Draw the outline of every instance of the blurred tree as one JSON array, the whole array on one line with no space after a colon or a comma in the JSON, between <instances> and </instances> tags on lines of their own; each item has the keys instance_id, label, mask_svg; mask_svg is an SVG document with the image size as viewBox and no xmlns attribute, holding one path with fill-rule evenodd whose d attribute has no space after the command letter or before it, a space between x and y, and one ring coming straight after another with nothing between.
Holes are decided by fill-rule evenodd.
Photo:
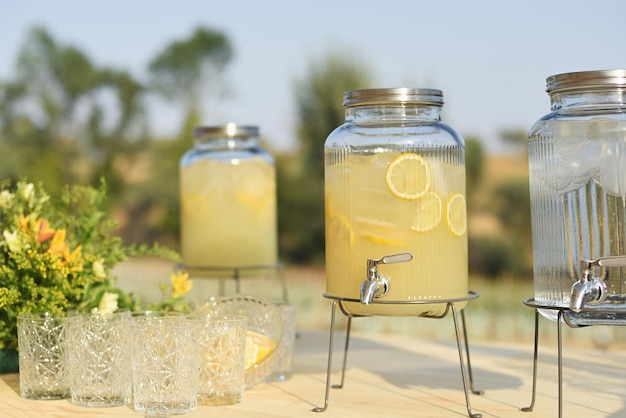
<instances>
[{"instance_id":1,"label":"blurred tree","mask_svg":"<svg viewBox=\"0 0 626 418\"><path fill-rule=\"evenodd\" d=\"M323 59L314 59L310 65L307 75L295 82L295 92L298 120L297 132L300 148L297 168L284 166L278 160L279 215L279 227L281 234L281 249L290 261L299 262L323 261L324 253L324 143L329 133L344 122L345 112L341 101L344 91L366 87L370 81L370 77L366 70L367 66L354 56L341 51L333 51ZM294 163L283 159L282 163Z\"/></svg>"},{"instance_id":2,"label":"blurred tree","mask_svg":"<svg viewBox=\"0 0 626 418\"><path fill-rule=\"evenodd\" d=\"M527 149L528 133L522 129L506 129L499 132L499 137L502 142L507 145L513 150L520 153L525 151Z\"/></svg>"},{"instance_id":3,"label":"blurred tree","mask_svg":"<svg viewBox=\"0 0 626 418\"><path fill-rule=\"evenodd\" d=\"M475 192L480 186L482 179L485 160L485 154L483 146L480 139L470 136L465 138L466 152L466 163L467 185L467 194L468 200L471 200Z\"/></svg>"},{"instance_id":4,"label":"blurred tree","mask_svg":"<svg viewBox=\"0 0 626 418\"><path fill-rule=\"evenodd\" d=\"M199 27L186 39L170 43L150 62L149 68L152 78L152 87L155 92L171 102L181 105L184 111L185 125L189 125L190 119L202 114L202 105L207 103L208 99L225 91L222 76L233 55L232 47L226 35L220 32L206 28ZM188 136L191 132L181 132Z\"/></svg>"},{"instance_id":5,"label":"blurred tree","mask_svg":"<svg viewBox=\"0 0 626 418\"><path fill-rule=\"evenodd\" d=\"M16 157L13 163L0 169L0 177L26 176L33 180L45 180L48 190L54 191L69 183L97 183L103 175L114 192L124 180L119 177L125 173L115 172L112 168L118 153L129 154L128 143L131 135L138 136L142 124L141 85L127 73L95 66L85 54L74 46L57 43L44 28L36 27L28 32L25 42L19 52L16 69L17 79L0 85L0 94L3 103L0 107L1 147L11 147ZM118 106L110 106L111 99L118 101Z\"/></svg>"},{"instance_id":6,"label":"blurred tree","mask_svg":"<svg viewBox=\"0 0 626 418\"><path fill-rule=\"evenodd\" d=\"M494 210L501 222L505 227L505 234L504 238L516 244L520 250L516 252L517 256L520 260L518 264L526 266L527 271L530 271L530 264L532 263L531 252L532 243L530 211L530 198L528 178L524 178L514 179L501 184L496 187L493 205Z\"/></svg>"}]
</instances>

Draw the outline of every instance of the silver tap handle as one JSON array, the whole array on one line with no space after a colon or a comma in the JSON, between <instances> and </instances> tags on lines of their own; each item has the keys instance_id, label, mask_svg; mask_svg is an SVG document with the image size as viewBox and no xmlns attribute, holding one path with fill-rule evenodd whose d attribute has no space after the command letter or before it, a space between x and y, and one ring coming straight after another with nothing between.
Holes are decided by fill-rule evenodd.
<instances>
[{"instance_id":1,"label":"silver tap handle","mask_svg":"<svg viewBox=\"0 0 626 418\"><path fill-rule=\"evenodd\" d=\"M613 256L601 257L594 260L581 260L580 264L582 270L587 270L594 266L603 267L626 267L626 255L621 255L617 256Z\"/></svg>"},{"instance_id":2,"label":"silver tap handle","mask_svg":"<svg viewBox=\"0 0 626 418\"><path fill-rule=\"evenodd\" d=\"M379 259L377 264L390 264L395 263L406 262L411 261L413 257L411 253L402 253L398 254L385 256L380 259Z\"/></svg>"}]
</instances>

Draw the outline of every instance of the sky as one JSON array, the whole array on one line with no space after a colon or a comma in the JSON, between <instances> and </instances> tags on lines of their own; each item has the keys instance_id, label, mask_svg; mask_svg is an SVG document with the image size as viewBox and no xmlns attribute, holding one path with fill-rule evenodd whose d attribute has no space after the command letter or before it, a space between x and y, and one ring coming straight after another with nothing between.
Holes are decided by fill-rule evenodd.
<instances>
[{"instance_id":1,"label":"sky","mask_svg":"<svg viewBox=\"0 0 626 418\"><path fill-rule=\"evenodd\" d=\"M202 26L225 33L233 47L235 56L227 68L225 81L229 96L210 106L203 118L203 125L234 123L259 126L262 137L278 150L296 149L297 111L294 88L297 81L306 79L311 64L325 59L330 52L338 52L357 59L373 76L372 88L397 87L435 88L444 91L443 120L465 136L479 137L490 153L505 152L498 138L503 130L528 130L536 120L550 110L549 98L545 92L545 80L549 75L577 71L626 68L626 49L623 42L626 2L619 0L526 0L522 1L488 0L398 0L386 2L367 0L317 0L304 2L295 0L129 0L0 0L0 81L14 78L16 58L28 30L36 25L43 26L57 42L78 47L97 65L127 70L140 79L145 79L149 62L169 43L189 37L195 28ZM150 121L153 131L165 135L174 135L181 123L181 110L157 101L150 104Z\"/></svg>"}]
</instances>

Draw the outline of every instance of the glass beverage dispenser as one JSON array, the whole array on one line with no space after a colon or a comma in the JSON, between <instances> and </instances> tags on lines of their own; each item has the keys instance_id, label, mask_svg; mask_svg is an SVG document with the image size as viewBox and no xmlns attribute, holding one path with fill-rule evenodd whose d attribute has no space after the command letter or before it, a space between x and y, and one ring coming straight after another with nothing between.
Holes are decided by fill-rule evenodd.
<instances>
[{"instance_id":1,"label":"glass beverage dispenser","mask_svg":"<svg viewBox=\"0 0 626 418\"><path fill-rule=\"evenodd\" d=\"M341 304L346 313L357 315L404 315L437 316L445 312L446 304L384 304L376 301L433 301L465 297L468 293L466 205L465 194L465 147L462 137L451 127L441 122L442 92L434 89L391 88L347 91L344 95L345 123L330 134L325 143L325 204L327 295L332 298L347 298L361 301Z\"/></svg>"},{"instance_id":2,"label":"glass beverage dispenser","mask_svg":"<svg viewBox=\"0 0 626 418\"><path fill-rule=\"evenodd\" d=\"M568 320L576 325L611 324L626 324L626 314L614 311L626 309L626 70L611 70L568 73L551 76L547 80L547 92L550 98L552 111L537 121L529 133L529 167L532 225L535 301L539 305L551 308L539 310L545 316L556 321L558 309L565 309Z\"/></svg>"},{"instance_id":3,"label":"glass beverage dispenser","mask_svg":"<svg viewBox=\"0 0 626 418\"><path fill-rule=\"evenodd\" d=\"M276 176L273 157L259 145L257 126L242 126L231 123L223 126L198 127L194 129L194 147L183 156L180 162L181 234L182 257L183 263L187 269L214 267L227 268L270 266L277 264Z\"/></svg>"}]
</instances>

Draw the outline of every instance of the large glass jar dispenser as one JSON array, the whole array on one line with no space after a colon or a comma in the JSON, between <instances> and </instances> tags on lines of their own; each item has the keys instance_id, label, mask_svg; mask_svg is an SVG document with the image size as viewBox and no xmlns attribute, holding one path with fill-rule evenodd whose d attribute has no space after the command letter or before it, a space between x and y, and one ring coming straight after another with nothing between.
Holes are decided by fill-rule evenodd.
<instances>
[{"instance_id":1,"label":"large glass jar dispenser","mask_svg":"<svg viewBox=\"0 0 626 418\"><path fill-rule=\"evenodd\" d=\"M259 145L258 126L242 126L231 123L223 126L198 127L194 129L194 147L183 156L180 162L181 246L182 261L186 268L231 268L259 266L271 266L277 263L276 186L274 158Z\"/></svg>"},{"instance_id":2,"label":"large glass jar dispenser","mask_svg":"<svg viewBox=\"0 0 626 418\"><path fill-rule=\"evenodd\" d=\"M451 127L441 122L442 92L434 89L391 88L347 91L344 95L345 123L331 133L325 142L325 207L327 296L348 301L341 305L351 315L404 315L437 316L445 312L446 304L436 301L467 297L468 292L467 273L467 235L465 185L465 147L462 137ZM425 300L428 304L410 303Z\"/></svg>"},{"instance_id":3,"label":"large glass jar dispenser","mask_svg":"<svg viewBox=\"0 0 626 418\"><path fill-rule=\"evenodd\" d=\"M534 297L537 304L546 308L539 311L546 317L556 320L558 311L563 310L568 320L577 325L626 323L626 315L622 312L626 306L626 70L609 70L559 74L547 78L547 91L551 104L551 111L536 122L529 133L529 166L534 274Z\"/></svg>"}]
</instances>

